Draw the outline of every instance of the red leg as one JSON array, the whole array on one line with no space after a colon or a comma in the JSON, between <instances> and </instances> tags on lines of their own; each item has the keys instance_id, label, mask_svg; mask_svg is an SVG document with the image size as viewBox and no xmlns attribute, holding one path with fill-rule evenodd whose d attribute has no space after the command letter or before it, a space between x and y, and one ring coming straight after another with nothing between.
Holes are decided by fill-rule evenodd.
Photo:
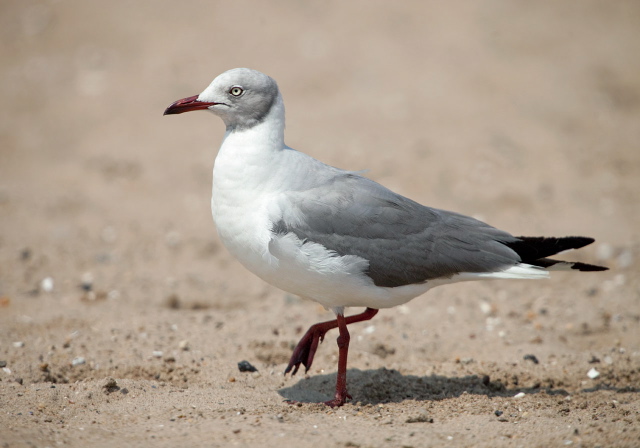
<instances>
[{"instance_id":1,"label":"red leg","mask_svg":"<svg viewBox=\"0 0 640 448\"><path fill-rule=\"evenodd\" d=\"M287 374L293 369L292 375L296 374L301 363L305 366L305 373L309 370L313 361L315 353L320 342L322 342L327 331L339 326L338 319L316 324L310 327L303 337L299 342L294 350L289 363L284 373ZM342 316L345 322L345 329L348 324L370 320L378 313L378 309L367 308L363 313L347 317Z\"/></svg>"},{"instance_id":2,"label":"red leg","mask_svg":"<svg viewBox=\"0 0 640 448\"><path fill-rule=\"evenodd\" d=\"M343 315L337 315L337 320L340 334L337 339L337 343L339 350L338 370L337 375L335 398L324 403L331 407L338 407L343 405L347 399L353 398L348 393L346 385L346 375L348 352L350 337L347 327L346 320Z\"/></svg>"}]
</instances>

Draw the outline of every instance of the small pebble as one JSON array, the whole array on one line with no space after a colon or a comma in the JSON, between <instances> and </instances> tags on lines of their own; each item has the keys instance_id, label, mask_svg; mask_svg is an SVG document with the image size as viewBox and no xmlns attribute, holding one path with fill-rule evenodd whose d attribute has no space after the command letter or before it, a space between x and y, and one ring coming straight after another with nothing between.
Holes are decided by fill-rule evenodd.
<instances>
[{"instance_id":1,"label":"small pebble","mask_svg":"<svg viewBox=\"0 0 640 448\"><path fill-rule=\"evenodd\" d=\"M595 379L599 377L600 376L600 372L598 372L595 368L591 368L587 373L587 376L591 379Z\"/></svg>"},{"instance_id":2,"label":"small pebble","mask_svg":"<svg viewBox=\"0 0 640 448\"><path fill-rule=\"evenodd\" d=\"M256 372L259 370L256 368L247 361L243 360L244 361L238 362L238 368L240 372Z\"/></svg>"},{"instance_id":3,"label":"small pebble","mask_svg":"<svg viewBox=\"0 0 640 448\"><path fill-rule=\"evenodd\" d=\"M50 277L46 277L41 281L41 285L40 286L43 292L50 292L52 291L54 286L54 282L52 278Z\"/></svg>"},{"instance_id":4,"label":"small pebble","mask_svg":"<svg viewBox=\"0 0 640 448\"><path fill-rule=\"evenodd\" d=\"M190 348L189 341L185 340L183 340L179 342L179 348L184 351L188 351Z\"/></svg>"},{"instance_id":5,"label":"small pebble","mask_svg":"<svg viewBox=\"0 0 640 448\"><path fill-rule=\"evenodd\" d=\"M158 358L162 358L163 354L163 352L161 351L153 351L152 354L153 357Z\"/></svg>"},{"instance_id":6,"label":"small pebble","mask_svg":"<svg viewBox=\"0 0 640 448\"><path fill-rule=\"evenodd\" d=\"M531 354L528 354L524 356L524 360L528 360L533 362L535 364L539 364L539 361L536 356Z\"/></svg>"},{"instance_id":7,"label":"small pebble","mask_svg":"<svg viewBox=\"0 0 640 448\"><path fill-rule=\"evenodd\" d=\"M493 413L498 417L501 417L499 416L503 415L503 411L499 410L497 410Z\"/></svg>"},{"instance_id":8,"label":"small pebble","mask_svg":"<svg viewBox=\"0 0 640 448\"><path fill-rule=\"evenodd\" d=\"M114 392L121 389L120 388L115 379L111 377L107 377L104 381L102 387L105 391L105 393L109 393Z\"/></svg>"},{"instance_id":9,"label":"small pebble","mask_svg":"<svg viewBox=\"0 0 640 448\"><path fill-rule=\"evenodd\" d=\"M526 394L523 392L521 392L517 394L512 398L516 398L517 399L525 397Z\"/></svg>"},{"instance_id":10,"label":"small pebble","mask_svg":"<svg viewBox=\"0 0 640 448\"><path fill-rule=\"evenodd\" d=\"M13 342L13 347L17 348L21 348L24 347L25 343L21 341L15 341L17 342Z\"/></svg>"},{"instance_id":11,"label":"small pebble","mask_svg":"<svg viewBox=\"0 0 640 448\"><path fill-rule=\"evenodd\" d=\"M93 287L94 278L92 273L88 272L86 272L82 275L81 280L81 289L87 292L91 291Z\"/></svg>"},{"instance_id":12,"label":"small pebble","mask_svg":"<svg viewBox=\"0 0 640 448\"><path fill-rule=\"evenodd\" d=\"M86 362L85 358L81 357L77 357L72 360L72 366L76 366L85 364Z\"/></svg>"},{"instance_id":13,"label":"small pebble","mask_svg":"<svg viewBox=\"0 0 640 448\"><path fill-rule=\"evenodd\" d=\"M26 261L30 259L32 254L32 253L31 249L27 248L26 248L21 251L20 256L21 260Z\"/></svg>"},{"instance_id":14,"label":"small pebble","mask_svg":"<svg viewBox=\"0 0 640 448\"><path fill-rule=\"evenodd\" d=\"M480 303L480 307L481 311L485 314L487 314L491 313L492 309L492 307L490 303L484 301Z\"/></svg>"},{"instance_id":15,"label":"small pebble","mask_svg":"<svg viewBox=\"0 0 640 448\"><path fill-rule=\"evenodd\" d=\"M168 308L173 309L179 309L181 306L180 300L178 295L176 294L171 294L166 298L165 303Z\"/></svg>"},{"instance_id":16,"label":"small pebble","mask_svg":"<svg viewBox=\"0 0 640 448\"><path fill-rule=\"evenodd\" d=\"M0 360L0 368L6 367L7 363L6 361L2 360Z\"/></svg>"}]
</instances>

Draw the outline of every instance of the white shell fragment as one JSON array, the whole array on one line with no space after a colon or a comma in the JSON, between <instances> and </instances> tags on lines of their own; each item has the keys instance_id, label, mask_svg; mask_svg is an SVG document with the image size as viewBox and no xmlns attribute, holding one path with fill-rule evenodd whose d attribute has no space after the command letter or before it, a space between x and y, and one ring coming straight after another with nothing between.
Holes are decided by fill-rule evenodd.
<instances>
[{"instance_id":1,"label":"white shell fragment","mask_svg":"<svg viewBox=\"0 0 640 448\"><path fill-rule=\"evenodd\" d=\"M42 291L46 292L50 292L53 290L54 284L53 278L49 277L45 277L41 282L41 287Z\"/></svg>"}]
</instances>

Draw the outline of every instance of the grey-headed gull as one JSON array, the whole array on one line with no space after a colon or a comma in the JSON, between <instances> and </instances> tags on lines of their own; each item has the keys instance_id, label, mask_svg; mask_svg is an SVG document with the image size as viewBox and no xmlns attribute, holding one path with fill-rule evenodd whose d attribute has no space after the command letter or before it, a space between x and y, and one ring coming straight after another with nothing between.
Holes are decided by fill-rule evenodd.
<instances>
[{"instance_id":1,"label":"grey-headed gull","mask_svg":"<svg viewBox=\"0 0 640 448\"><path fill-rule=\"evenodd\" d=\"M586 237L517 237L468 216L424 206L398 194L355 172L334 168L287 146L284 141L285 113L283 100L276 82L263 73L244 67L223 72L199 95L177 100L164 111L165 115L205 109L220 117L226 125L226 131L213 168L212 211L220 238L225 246L247 269L278 288L318 302L335 313L337 319L313 325L297 345L285 372L295 374L302 363L308 372L319 344L329 329L339 328L339 356L335 397L325 403L330 406L342 406L349 397L346 385L347 356L350 336L346 325L371 319L380 309L401 305L436 286L467 280L502 279L540 279L549 277L549 270L603 271L608 268L583 263L554 260L549 257L562 251L580 248L595 241ZM361 314L344 317L345 307L366 307Z\"/></svg>"}]
</instances>

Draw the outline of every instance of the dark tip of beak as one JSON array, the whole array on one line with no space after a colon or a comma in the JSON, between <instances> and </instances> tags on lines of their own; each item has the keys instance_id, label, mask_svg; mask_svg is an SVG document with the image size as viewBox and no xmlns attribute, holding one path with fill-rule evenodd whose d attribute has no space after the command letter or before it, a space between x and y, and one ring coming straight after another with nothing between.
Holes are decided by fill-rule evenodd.
<instances>
[{"instance_id":1,"label":"dark tip of beak","mask_svg":"<svg viewBox=\"0 0 640 448\"><path fill-rule=\"evenodd\" d=\"M198 95L178 100L173 103L164 111L163 115L181 114L182 113L197 110L204 110L213 105L219 104L212 102L206 102L198 101Z\"/></svg>"}]
</instances>

